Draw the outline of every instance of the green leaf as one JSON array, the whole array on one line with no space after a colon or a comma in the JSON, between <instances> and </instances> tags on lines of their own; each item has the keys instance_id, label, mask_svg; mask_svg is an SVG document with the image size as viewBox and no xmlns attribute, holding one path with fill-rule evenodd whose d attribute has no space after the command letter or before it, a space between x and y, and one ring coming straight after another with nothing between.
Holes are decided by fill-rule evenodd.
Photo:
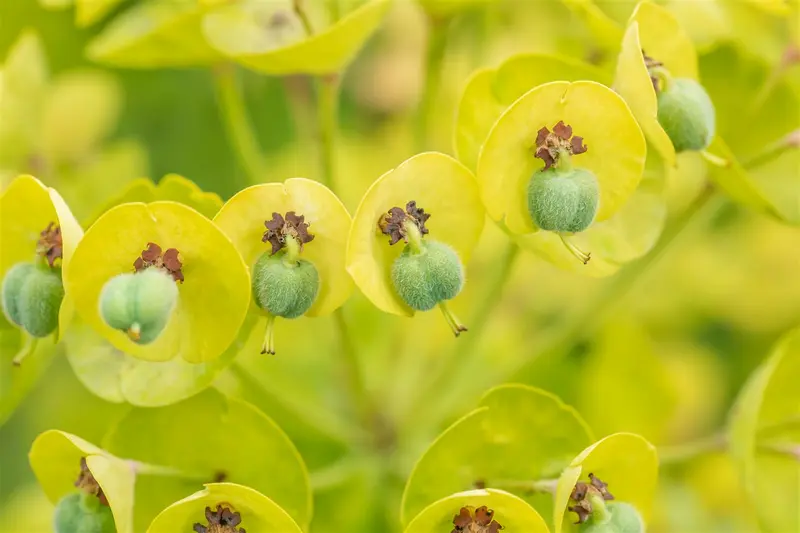
<instances>
[{"instance_id":1,"label":"green leaf","mask_svg":"<svg viewBox=\"0 0 800 533\"><path fill-rule=\"evenodd\" d=\"M455 147L459 159L472 170L476 169L480 150L495 122L514 101L533 88L556 79L569 81L590 80L606 83L610 83L610 76L600 69L576 60L543 54L520 54L512 57L505 61L496 69L483 69L476 71L468 81L458 105L455 130Z\"/></svg>"},{"instance_id":2,"label":"green leaf","mask_svg":"<svg viewBox=\"0 0 800 533\"><path fill-rule=\"evenodd\" d=\"M301 529L288 513L272 500L252 488L234 483L210 483L205 485L205 489L183 499L169 506L157 516L147 530L148 533L172 533L192 530L194 524L208 525L205 509L209 508L214 512L218 505L240 514L242 529L257 532L302 533Z\"/></svg>"},{"instance_id":3,"label":"green leaf","mask_svg":"<svg viewBox=\"0 0 800 533\"><path fill-rule=\"evenodd\" d=\"M311 515L311 493L305 465L291 441L272 420L247 403L224 396L214 389L208 389L202 393L175 405L152 409L135 408L114 427L104 440L107 449L118 455L135 458L147 464L168 465L197 478L212 481L223 476L226 481L244 484L257 490L277 503L303 527L309 523ZM146 500L141 505L149 506Z\"/></svg>"},{"instance_id":4,"label":"green leaf","mask_svg":"<svg viewBox=\"0 0 800 533\"><path fill-rule=\"evenodd\" d=\"M598 47L608 50L617 50L622 37L623 29L620 24L609 16L592 0L562 0L564 4L574 12L584 23L595 38Z\"/></svg>"},{"instance_id":5,"label":"green leaf","mask_svg":"<svg viewBox=\"0 0 800 533\"><path fill-rule=\"evenodd\" d=\"M797 531L800 526L800 516L791 512L800 498L800 395L796 378L800 372L800 330L793 330L782 339L771 355L753 375L740 393L730 417L728 433L731 453L738 465L745 489L765 532Z\"/></svg>"},{"instance_id":6,"label":"green leaf","mask_svg":"<svg viewBox=\"0 0 800 533\"><path fill-rule=\"evenodd\" d=\"M118 533L133 533L133 519L135 470L125 461L116 457L78 437L61 431L49 430L39 435L33 443L29 455L30 464L39 483L51 502L55 504L64 496L77 490L74 485L81 470L81 458L86 458L87 466L102 489L110 505Z\"/></svg>"},{"instance_id":7,"label":"green leaf","mask_svg":"<svg viewBox=\"0 0 800 533\"><path fill-rule=\"evenodd\" d=\"M655 447L639 435L628 433L616 433L602 439L588 447L576 457L562 473L559 479L555 496L554 515L555 533L561 533L564 526L570 494L579 480L588 481L588 476L591 472L608 485L608 490L614 495L615 500L632 504L640 513L646 521L649 515L657 483L658 473L658 459Z\"/></svg>"},{"instance_id":8,"label":"green leaf","mask_svg":"<svg viewBox=\"0 0 800 533\"><path fill-rule=\"evenodd\" d=\"M453 528L454 517L459 515L461 509L466 506L472 514L476 508L485 506L493 511L493 518L505 531L532 533L548 533L548 528L544 520L535 509L525 501L512 494L500 490L489 489L485 490L473 490L453 494L436 501L424 509L411 521L404 533L438 533L447 531Z\"/></svg>"},{"instance_id":9,"label":"green leaf","mask_svg":"<svg viewBox=\"0 0 800 533\"><path fill-rule=\"evenodd\" d=\"M247 0L214 11L206 16L203 22L203 33L211 44L222 54L249 68L265 74L277 75L300 74L324 75L338 73L346 67L381 23L391 4L391 0L371 0L347 14L331 25L321 30L315 29L311 36L303 38L299 21L291 8L291 2L270 3L257 0Z\"/></svg>"},{"instance_id":10,"label":"green leaf","mask_svg":"<svg viewBox=\"0 0 800 533\"><path fill-rule=\"evenodd\" d=\"M478 483L485 483L487 487L505 488L500 485L505 480L534 481L557 477L570 460L593 440L590 430L574 409L566 405L550 393L535 388L519 385L504 385L491 390L481 399L481 406L452 425L433 443L416 464L409 478L404 492L401 510L402 519L405 524L428 505L451 494L470 489Z\"/></svg>"},{"instance_id":11,"label":"green leaf","mask_svg":"<svg viewBox=\"0 0 800 533\"><path fill-rule=\"evenodd\" d=\"M88 46L87 53L92 60L109 65L130 68L155 68L202 65L209 65L221 60L220 54L208 45L202 33L201 24L203 16L212 8L196 0L149 0L133 6L110 22Z\"/></svg>"},{"instance_id":12,"label":"green leaf","mask_svg":"<svg viewBox=\"0 0 800 533\"><path fill-rule=\"evenodd\" d=\"M251 315L246 320L233 344L218 359L203 363L189 363L178 357L166 362L150 362L132 357L117 349L78 318L74 320L65 337L66 356L76 376L88 390L109 402L120 403L126 402L139 407L161 407L181 401L194 395L209 387L222 370L228 367L235 357L242 351L258 352L263 339L261 330L254 329L256 317Z\"/></svg>"}]
</instances>

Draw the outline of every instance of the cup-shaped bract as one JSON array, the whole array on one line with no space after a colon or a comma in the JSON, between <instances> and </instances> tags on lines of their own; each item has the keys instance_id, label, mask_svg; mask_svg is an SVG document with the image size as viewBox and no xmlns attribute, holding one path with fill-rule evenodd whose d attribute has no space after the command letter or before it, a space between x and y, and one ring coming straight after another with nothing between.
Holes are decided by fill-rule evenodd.
<instances>
[{"instance_id":1,"label":"cup-shaped bract","mask_svg":"<svg viewBox=\"0 0 800 533\"><path fill-rule=\"evenodd\" d=\"M544 84L532 89L517 100L504 112L494 125L483 145L478 162L477 175L483 201L490 216L498 222L503 222L510 232L517 235L532 233L537 230L528 211L526 189L533 173L542 167L541 161L534 157L539 132L544 128L552 129L560 122L571 127L574 135L582 138L588 151L574 156L573 166L592 172L597 179L600 196L596 220L602 222L617 213L637 188L643 173L646 154L646 143L639 127L624 100L606 86L591 81L563 82L559 81Z\"/></svg>"},{"instance_id":2,"label":"cup-shaped bract","mask_svg":"<svg viewBox=\"0 0 800 533\"><path fill-rule=\"evenodd\" d=\"M326 13L321 2L303 2L301 9L309 11L300 16L294 8L292 0L265 2L258 0L242 0L217 9L203 19L203 34L210 44L222 55L258 72L273 75L308 74L317 75L334 74L343 70L381 23L391 4L391 0L369 0L347 13L337 13L338 2L327 2L337 8Z\"/></svg>"},{"instance_id":3,"label":"cup-shaped bract","mask_svg":"<svg viewBox=\"0 0 800 533\"><path fill-rule=\"evenodd\" d=\"M61 431L49 430L39 435L31 446L29 457L32 470L48 499L55 504L65 497L80 490L81 481L85 482L87 476L92 476L89 487L111 508L117 533L133 533L133 522L135 471L127 461L116 457L86 441L76 436Z\"/></svg>"},{"instance_id":4,"label":"cup-shaped bract","mask_svg":"<svg viewBox=\"0 0 800 533\"><path fill-rule=\"evenodd\" d=\"M577 412L554 395L542 390L522 385L511 384L496 387L485 394L478 408L461 418L442 433L417 462L406 484L401 505L401 519L406 524L428 505L452 493L470 489L479 482L491 489L495 482L512 479L545 479L557 477L573 457L593 441L590 429ZM530 502L531 494L519 494Z\"/></svg>"},{"instance_id":5,"label":"cup-shaped bract","mask_svg":"<svg viewBox=\"0 0 800 533\"><path fill-rule=\"evenodd\" d=\"M93 224L75 253L75 267L64 277L68 292L74 291L76 309L86 323L112 343L118 349L135 357L150 361L168 361L178 356L191 363L207 362L219 357L235 339L245 317L250 302L249 279L246 266L233 244L212 222L190 207L172 201L158 201L150 203L127 203L112 208ZM162 262L168 267L168 255L176 251L180 269L171 273L178 284L178 301L162 333L152 342L143 345L134 341L135 335L114 329L105 322L100 311L100 297L104 286L115 276L132 273L150 264L144 254L158 251L157 265L148 268L160 268Z\"/></svg>"},{"instance_id":6,"label":"cup-shaped bract","mask_svg":"<svg viewBox=\"0 0 800 533\"><path fill-rule=\"evenodd\" d=\"M365 193L355 214L347 245L346 262L348 271L359 288L375 306L386 312L409 317L415 312L398 294L392 280L392 266L403 250L402 244L390 246L390 237L380 231L379 225L390 210L397 207L404 209L412 201L431 217L423 223L429 233L423 238L446 244L454 250L463 265L467 264L483 228L485 215L473 174L455 159L440 153L430 152L414 156L376 180Z\"/></svg>"},{"instance_id":7,"label":"cup-shaped bract","mask_svg":"<svg viewBox=\"0 0 800 533\"><path fill-rule=\"evenodd\" d=\"M800 527L800 517L785 510L795 508L800 494L800 485L797 474L800 447L797 443L798 433L797 425L792 422L797 419L800 394L793 378L800 370L800 330L795 329L782 338L771 355L751 377L739 394L729 421L728 438L731 453L737 465L744 489L750 499L763 531L794 531Z\"/></svg>"},{"instance_id":8,"label":"cup-shaped bract","mask_svg":"<svg viewBox=\"0 0 800 533\"><path fill-rule=\"evenodd\" d=\"M571 461L559 477L555 495L554 510L555 533L560 533L564 528L564 521L570 518L567 514L570 500L577 483L581 481L585 482L594 477L606 484L615 501L628 503L636 509L645 521L648 517L656 489L658 474L658 459L655 447L642 437L631 433L615 433L600 440L588 447Z\"/></svg>"},{"instance_id":9,"label":"cup-shaped bract","mask_svg":"<svg viewBox=\"0 0 800 533\"><path fill-rule=\"evenodd\" d=\"M692 42L673 15L666 8L647 2L642 2L634 10L623 38L614 81L614 89L625 99L649 141L662 158L666 167L674 167L676 148L659 120L659 105L654 82L648 69L647 61L660 63L675 78L698 79L697 55Z\"/></svg>"},{"instance_id":10,"label":"cup-shaped bract","mask_svg":"<svg viewBox=\"0 0 800 533\"><path fill-rule=\"evenodd\" d=\"M66 204L56 190L45 186L39 181L31 176L24 175L16 178L0 196L0 240L3 246L3 252L0 256L0 278L4 278L11 268L20 263L29 263L40 262L42 268L51 270L65 279L68 274L74 252L83 235L83 231ZM60 304L57 333L58 339L67 330L72 314L72 306L68 292Z\"/></svg>"},{"instance_id":11,"label":"cup-shaped bract","mask_svg":"<svg viewBox=\"0 0 800 533\"><path fill-rule=\"evenodd\" d=\"M263 239L268 229L265 224L276 212L282 217L291 212L303 217L309 233L313 235L313 240L304 244L299 254L300 259L310 262L319 274L319 289L313 304L304 314L308 316L322 316L332 313L346 301L352 290L352 283L345 269L345 250L351 219L347 209L332 191L318 182L303 178L291 178L282 183L265 184L252 186L234 195L221 209L214 219L214 223L228 236L252 272L259 258L272 252L271 244Z\"/></svg>"},{"instance_id":12,"label":"cup-shaped bract","mask_svg":"<svg viewBox=\"0 0 800 533\"><path fill-rule=\"evenodd\" d=\"M421 511L406 527L405 533L432 533L445 532L449 529L456 531L482 531L491 532L503 530L530 533L548 533L548 527L541 515L526 501L505 491L493 489L476 489L453 494L432 503Z\"/></svg>"},{"instance_id":13,"label":"cup-shaped bract","mask_svg":"<svg viewBox=\"0 0 800 533\"><path fill-rule=\"evenodd\" d=\"M255 532L302 533L302 529L297 524L279 505L256 490L243 485L232 483L210 483L205 485L205 489L195 493L167 507L156 517L147 529L147 533L172 533L180 531L203 531L209 533L219 530L219 526L230 526L230 531L246 530Z\"/></svg>"}]
</instances>

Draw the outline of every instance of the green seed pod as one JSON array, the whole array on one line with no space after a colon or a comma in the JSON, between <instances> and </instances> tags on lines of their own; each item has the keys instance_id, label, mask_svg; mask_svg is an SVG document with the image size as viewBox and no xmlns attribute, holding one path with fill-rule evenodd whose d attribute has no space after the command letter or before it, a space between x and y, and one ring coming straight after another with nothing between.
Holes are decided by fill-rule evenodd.
<instances>
[{"instance_id":1,"label":"green seed pod","mask_svg":"<svg viewBox=\"0 0 800 533\"><path fill-rule=\"evenodd\" d=\"M285 252L281 251L272 256L268 251L260 256L253 269L252 284L254 297L258 306L271 315L286 318L296 318L304 314L315 302L319 289L319 275L315 266L311 263L303 259L292 262L284 260Z\"/></svg>"},{"instance_id":2,"label":"green seed pod","mask_svg":"<svg viewBox=\"0 0 800 533\"><path fill-rule=\"evenodd\" d=\"M587 229L593 221L599 207L599 188L596 177L588 170L577 168L565 170L554 168L537 171L531 178L528 188L528 209L535 225L544 230L562 233L576 233Z\"/></svg>"},{"instance_id":3,"label":"green seed pod","mask_svg":"<svg viewBox=\"0 0 800 533\"><path fill-rule=\"evenodd\" d=\"M34 268L25 279L17 299L17 306L22 327L31 335L35 337L46 337L55 331L58 325L59 310L64 296L64 289L59 271L45 267L43 268Z\"/></svg>"},{"instance_id":4,"label":"green seed pod","mask_svg":"<svg viewBox=\"0 0 800 533\"><path fill-rule=\"evenodd\" d=\"M714 135L715 129L715 111L713 103L702 85L695 80L683 78L677 78L672 80L670 85L658 94L658 112L657 117L659 122L671 140L676 152L705 149L710 143Z\"/></svg>"},{"instance_id":5,"label":"green seed pod","mask_svg":"<svg viewBox=\"0 0 800 533\"><path fill-rule=\"evenodd\" d=\"M112 512L109 506L102 505L96 496L83 493L71 493L61 499L57 504L54 515L54 533L115 533L116 529Z\"/></svg>"},{"instance_id":6,"label":"green seed pod","mask_svg":"<svg viewBox=\"0 0 800 533\"><path fill-rule=\"evenodd\" d=\"M32 263L17 263L7 272L2 285L2 302L4 311L10 321L19 326L23 324L20 316L18 302L20 293L27 277L31 274L35 267Z\"/></svg>"},{"instance_id":7,"label":"green seed pod","mask_svg":"<svg viewBox=\"0 0 800 533\"><path fill-rule=\"evenodd\" d=\"M100 294L100 314L110 327L127 332L132 340L140 344L147 344L154 341L161 333L166 326L175 307L179 295L176 283L170 274L159 268L148 268L134 274L122 274L114 277L105 284Z\"/></svg>"},{"instance_id":8,"label":"green seed pod","mask_svg":"<svg viewBox=\"0 0 800 533\"><path fill-rule=\"evenodd\" d=\"M608 518L602 522L597 522L593 517L579 527L580 533L643 533L645 529L641 516L633 506L627 503L621 502L606 503Z\"/></svg>"},{"instance_id":9,"label":"green seed pod","mask_svg":"<svg viewBox=\"0 0 800 533\"><path fill-rule=\"evenodd\" d=\"M464 269L456 252L449 245L433 240L422 241L421 253L415 253L407 246L393 263L391 271L392 282L399 296L413 309L419 311L428 311L441 302L455 297L462 289L464 282Z\"/></svg>"}]
</instances>

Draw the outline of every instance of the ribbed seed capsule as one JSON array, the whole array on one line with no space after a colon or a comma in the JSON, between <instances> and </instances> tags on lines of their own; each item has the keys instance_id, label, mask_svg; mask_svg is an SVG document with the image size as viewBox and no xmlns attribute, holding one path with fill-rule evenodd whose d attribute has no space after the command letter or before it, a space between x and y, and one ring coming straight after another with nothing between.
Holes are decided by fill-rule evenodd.
<instances>
[{"instance_id":1,"label":"ribbed seed capsule","mask_svg":"<svg viewBox=\"0 0 800 533\"><path fill-rule=\"evenodd\" d=\"M582 533L644 533L644 525L641 517L637 510L632 505L622 502L606 503L608 517L602 522L597 521L592 518L580 525L579 530Z\"/></svg>"},{"instance_id":2,"label":"ribbed seed capsule","mask_svg":"<svg viewBox=\"0 0 800 533\"><path fill-rule=\"evenodd\" d=\"M408 245L393 263L391 271L392 282L398 294L407 305L417 311L426 311L432 309L440 303L453 298L458 295L464 285L464 269L456 252L449 245L433 240L424 240L418 253L413 252Z\"/></svg>"},{"instance_id":3,"label":"ribbed seed capsule","mask_svg":"<svg viewBox=\"0 0 800 533\"><path fill-rule=\"evenodd\" d=\"M3 307L6 314L11 321L23 328L33 337L46 337L55 331L58 325L59 310L64 296L64 290L59 269L52 269L46 266L38 267L29 263L19 263L10 269L3 280L2 293Z\"/></svg>"},{"instance_id":4,"label":"ribbed seed capsule","mask_svg":"<svg viewBox=\"0 0 800 533\"><path fill-rule=\"evenodd\" d=\"M552 167L534 173L528 187L528 208L533 222L540 229L562 233L576 233L586 230L592 223L599 207L599 187L596 177L588 170L577 168L565 170Z\"/></svg>"},{"instance_id":5,"label":"ribbed seed capsule","mask_svg":"<svg viewBox=\"0 0 800 533\"><path fill-rule=\"evenodd\" d=\"M658 121L672 142L676 152L704 150L710 144L715 132L715 111L713 103L702 85L693 79L675 78L670 81L665 88L658 93Z\"/></svg>"},{"instance_id":6,"label":"ribbed seed capsule","mask_svg":"<svg viewBox=\"0 0 800 533\"><path fill-rule=\"evenodd\" d=\"M292 319L303 315L313 304L316 299L319 289L319 275L317 269L311 262L301 259L290 261L285 261L285 253L281 251L271 256L269 252L262 253L254 267L252 280L253 294L257 305L271 315Z\"/></svg>"},{"instance_id":7,"label":"ribbed seed capsule","mask_svg":"<svg viewBox=\"0 0 800 533\"><path fill-rule=\"evenodd\" d=\"M133 274L121 274L108 281L103 287L100 297L100 313L106 323L113 328L126 332L133 341L142 344L152 343L159 336L166 326L177 303L179 294L177 286L172 275L163 269L152 267Z\"/></svg>"},{"instance_id":8,"label":"ribbed seed capsule","mask_svg":"<svg viewBox=\"0 0 800 533\"><path fill-rule=\"evenodd\" d=\"M112 512L109 506L102 504L95 495L76 492L63 497L56 506L53 523L55 533L116 533L116 528Z\"/></svg>"}]
</instances>

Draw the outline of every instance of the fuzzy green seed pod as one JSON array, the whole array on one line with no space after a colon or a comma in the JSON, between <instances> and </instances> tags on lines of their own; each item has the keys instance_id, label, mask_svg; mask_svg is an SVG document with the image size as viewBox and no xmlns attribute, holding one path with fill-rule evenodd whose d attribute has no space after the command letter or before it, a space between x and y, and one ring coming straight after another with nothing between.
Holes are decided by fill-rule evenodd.
<instances>
[{"instance_id":1,"label":"fuzzy green seed pod","mask_svg":"<svg viewBox=\"0 0 800 533\"><path fill-rule=\"evenodd\" d=\"M102 505L95 495L82 493L71 493L61 499L57 504L54 515L54 533L115 533L116 529L112 512L109 506Z\"/></svg>"},{"instance_id":2,"label":"fuzzy green seed pod","mask_svg":"<svg viewBox=\"0 0 800 533\"><path fill-rule=\"evenodd\" d=\"M59 310L64 296L64 290L60 274L60 269L52 269L46 266L38 267L29 263L19 263L10 269L3 282L3 308L10 320L23 328L33 337L46 337L55 331L58 325Z\"/></svg>"},{"instance_id":3,"label":"fuzzy green seed pod","mask_svg":"<svg viewBox=\"0 0 800 533\"><path fill-rule=\"evenodd\" d=\"M531 178L528 188L528 209L535 225L544 230L562 233L576 233L587 229L593 221L599 207L599 188L596 177L588 170L577 168L566 170L553 167L546 170L537 171Z\"/></svg>"},{"instance_id":4,"label":"fuzzy green seed pod","mask_svg":"<svg viewBox=\"0 0 800 533\"><path fill-rule=\"evenodd\" d=\"M462 289L464 282L464 269L456 252L449 245L433 240L421 241L421 250L416 254L408 245L392 264L391 276L394 287L401 299L413 309L419 311L428 311L441 302L454 298Z\"/></svg>"},{"instance_id":5,"label":"fuzzy green seed pod","mask_svg":"<svg viewBox=\"0 0 800 533\"><path fill-rule=\"evenodd\" d=\"M579 527L580 533L644 533L644 525L641 517L637 510L632 505L622 502L606 503L606 519L600 522L593 517Z\"/></svg>"},{"instance_id":6,"label":"fuzzy green seed pod","mask_svg":"<svg viewBox=\"0 0 800 533\"><path fill-rule=\"evenodd\" d=\"M126 332L135 343L146 344L153 342L161 333L166 326L175 307L179 296L177 286L172 276L167 272L158 268L148 268L133 274L122 274L114 277L105 284L100 294L100 314L109 326Z\"/></svg>"},{"instance_id":7,"label":"fuzzy green seed pod","mask_svg":"<svg viewBox=\"0 0 800 533\"><path fill-rule=\"evenodd\" d=\"M704 150L710 143L715 133L715 109L710 97L700 83L691 79L677 78L672 80L658 95L658 110L657 117L659 122L671 140L676 152L696 150Z\"/></svg>"},{"instance_id":8,"label":"fuzzy green seed pod","mask_svg":"<svg viewBox=\"0 0 800 533\"><path fill-rule=\"evenodd\" d=\"M271 315L286 318L296 318L304 314L314 303L318 294L320 282L316 267L308 261L302 259L293 261L286 260L284 250L273 255L267 252L261 255L253 268L252 285L255 302L262 309Z\"/></svg>"}]
</instances>

